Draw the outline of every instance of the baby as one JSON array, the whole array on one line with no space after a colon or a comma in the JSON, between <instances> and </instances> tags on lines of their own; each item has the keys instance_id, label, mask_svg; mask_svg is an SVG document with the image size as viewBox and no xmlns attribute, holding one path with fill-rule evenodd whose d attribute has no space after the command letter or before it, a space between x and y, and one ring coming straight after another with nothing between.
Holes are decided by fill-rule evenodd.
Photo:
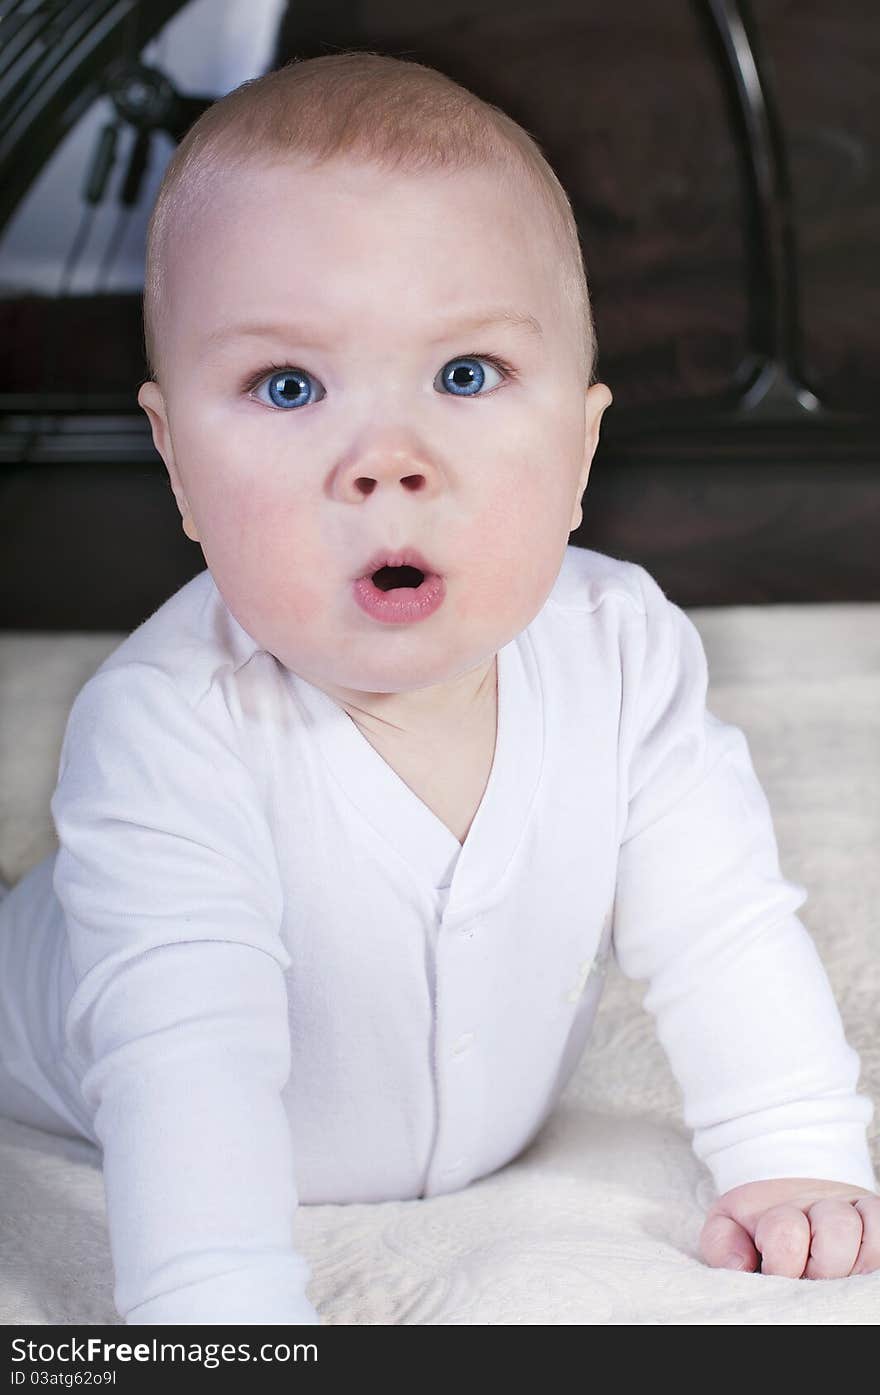
<instances>
[{"instance_id":1,"label":"baby","mask_svg":"<svg viewBox=\"0 0 880 1395\"><path fill-rule=\"evenodd\" d=\"M814 943L796 914L808 893L781 875L771 816L742 732L708 712L706 658L696 628L641 565L570 545L610 391L594 379L596 347L577 229L566 195L534 141L508 117L431 68L373 53L336 53L287 66L233 90L198 119L169 163L150 225L144 305L150 376L139 391L188 536L204 550L204 569L122 642L78 693L68 719L51 808L60 848L20 880L0 906L0 1111L30 1124L87 1137L102 1149L117 1310L128 1324L316 1323L308 1265L292 1244L296 1205L430 1197L456 1190L512 1161L539 1132L585 1051L609 952L626 976L650 982L645 1002L683 1094L685 1120L718 1192L699 1239L705 1263L803 1278L841 1277L880 1269L880 1203L865 1134L873 1112Z\"/></svg>"}]
</instances>

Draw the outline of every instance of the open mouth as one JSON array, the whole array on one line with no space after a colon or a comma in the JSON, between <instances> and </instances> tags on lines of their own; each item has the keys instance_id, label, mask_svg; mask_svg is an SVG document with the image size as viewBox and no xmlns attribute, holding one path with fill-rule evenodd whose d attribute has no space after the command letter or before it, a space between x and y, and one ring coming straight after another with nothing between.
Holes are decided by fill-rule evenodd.
<instances>
[{"instance_id":1,"label":"open mouth","mask_svg":"<svg viewBox=\"0 0 880 1395\"><path fill-rule=\"evenodd\" d=\"M414 548L405 547L391 552L376 552L359 575L353 579L354 599L363 611L373 619L388 625L410 625L429 618L443 605L446 592L446 582L444 576L434 571L426 558Z\"/></svg>"},{"instance_id":2,"label":"open mouth","mask_svg":"<svg viewBox=\"0 0 880 1395\"><path fill-rule=\"evenodd\" d=\"M418 588L425 578L425 573L418 568L411 566L392 566L384 565L372 574L372 580L378 589L387 591L398 588Z\"/></svg>"}]
</instances>

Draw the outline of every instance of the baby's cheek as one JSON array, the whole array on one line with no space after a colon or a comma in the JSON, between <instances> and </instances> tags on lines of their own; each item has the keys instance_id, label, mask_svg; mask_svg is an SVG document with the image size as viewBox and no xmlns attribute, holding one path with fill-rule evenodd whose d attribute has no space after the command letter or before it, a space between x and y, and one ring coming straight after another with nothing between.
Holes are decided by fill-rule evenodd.
<instances>
[{"instance_id":1,"label":"baby's cheek","mask_svg":"<svg viewBox=\"0 0 880 1395\"><path fill-rule=\"evenodd\" d=\"M263 625L297 626L311 621L327 607L326 583L322 593L321 577L327 568L309 562L308 549L292 524L286 525L280 511L230 492L225 499L212 501L208 526L201 537L208 565L228 607L243 626L257 639Z\"/></svg>"},{"instance_id":2,"label":"baby's cheek","mask_svg":"<svg viewBox=\"0 0 880 1395\"><path fill-rule=\"evenodd\" d=\"M283 634L306 631L319 637L322 626L327 626L329 576L325 576L322 588L320 567L313 568L297 556L296 548L284 543L272 545L256 536L246 555L242 557L239 584L247 596L250 608Z\"/></svg>"},{"instance_id":3,"label":"baby's cheek","mask_svg":"<svg viewBox=\"0 0 880 1395\"><path fill-rule=\"evenodd\" d=\"M199 513L203 532L213 544L215 554L224 561L242 561L256 549L272 527L273 511L234 472L218 469L209 484L200 492Z\"/></svg>"}]
</instances>

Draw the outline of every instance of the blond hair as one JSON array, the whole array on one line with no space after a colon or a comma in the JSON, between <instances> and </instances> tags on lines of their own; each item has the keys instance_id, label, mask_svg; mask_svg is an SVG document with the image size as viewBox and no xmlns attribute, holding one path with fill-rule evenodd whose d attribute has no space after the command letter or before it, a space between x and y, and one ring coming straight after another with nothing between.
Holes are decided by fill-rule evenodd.
<instances>
[{"instance_id":1,"label":"blond hair","mask_svg":"<svg viewBox=\"0 0 880 1395\"><path fill-rule=\"evenodd\" d=\"M167 165L148 225L143 306L145 351L151 377L158 380L159 347L166 310L163 283L167 252L174 229L209 196L213 180L236 169L259 167L290 156L318 165L340 156L369 161L388 171L412 172L493 167L518 191L525 182L537 196L560 252L559 272L563 299L574 306L578 319L581 374L587 387L593 382L598 353L579 233L568 197L536 141L512 118L432 67L371 51L349 51L292 61L260 77L246 81L207 108L188 131Z\"/></svg>"}]
</instances>

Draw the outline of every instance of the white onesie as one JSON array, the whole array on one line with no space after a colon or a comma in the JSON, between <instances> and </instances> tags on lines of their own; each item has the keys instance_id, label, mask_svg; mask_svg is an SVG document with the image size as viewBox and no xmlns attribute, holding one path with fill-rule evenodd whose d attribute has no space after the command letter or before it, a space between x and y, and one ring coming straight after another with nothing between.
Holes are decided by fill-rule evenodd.
<instances>
[{"instance_id":1,"label":"white onesie","mask_svg":"<svg viewBox=\"0 0 880 1395\"><path fill-rule=\"evenodd\" d=\"M805 1176L876 1188L865 1132L874 1104L856 1091L860 1071L811 936L795 913L808 892L781 875L772 819L742 732L706 710L706 657L696 628L642 566L570 545L551 595L534 621L498 653L498 734L490 780L464 846L381 757L340 705L263 651L228 611L207 569L186 584L111 653L76 696L68 719L51 808L61 848L23 877L0 904L0 1113L88 1137L102 1149L117 1310L128 1323L316 1323L306 1289L311 1270L292 1244L296 1204L428 1197L458 1189L514 1159L539 1131L585 1050L610 949L625 976L649 981L644 999L683 1095L684 1119L719 1191L762 1177Z\"/></svg>"}]
</instances>

